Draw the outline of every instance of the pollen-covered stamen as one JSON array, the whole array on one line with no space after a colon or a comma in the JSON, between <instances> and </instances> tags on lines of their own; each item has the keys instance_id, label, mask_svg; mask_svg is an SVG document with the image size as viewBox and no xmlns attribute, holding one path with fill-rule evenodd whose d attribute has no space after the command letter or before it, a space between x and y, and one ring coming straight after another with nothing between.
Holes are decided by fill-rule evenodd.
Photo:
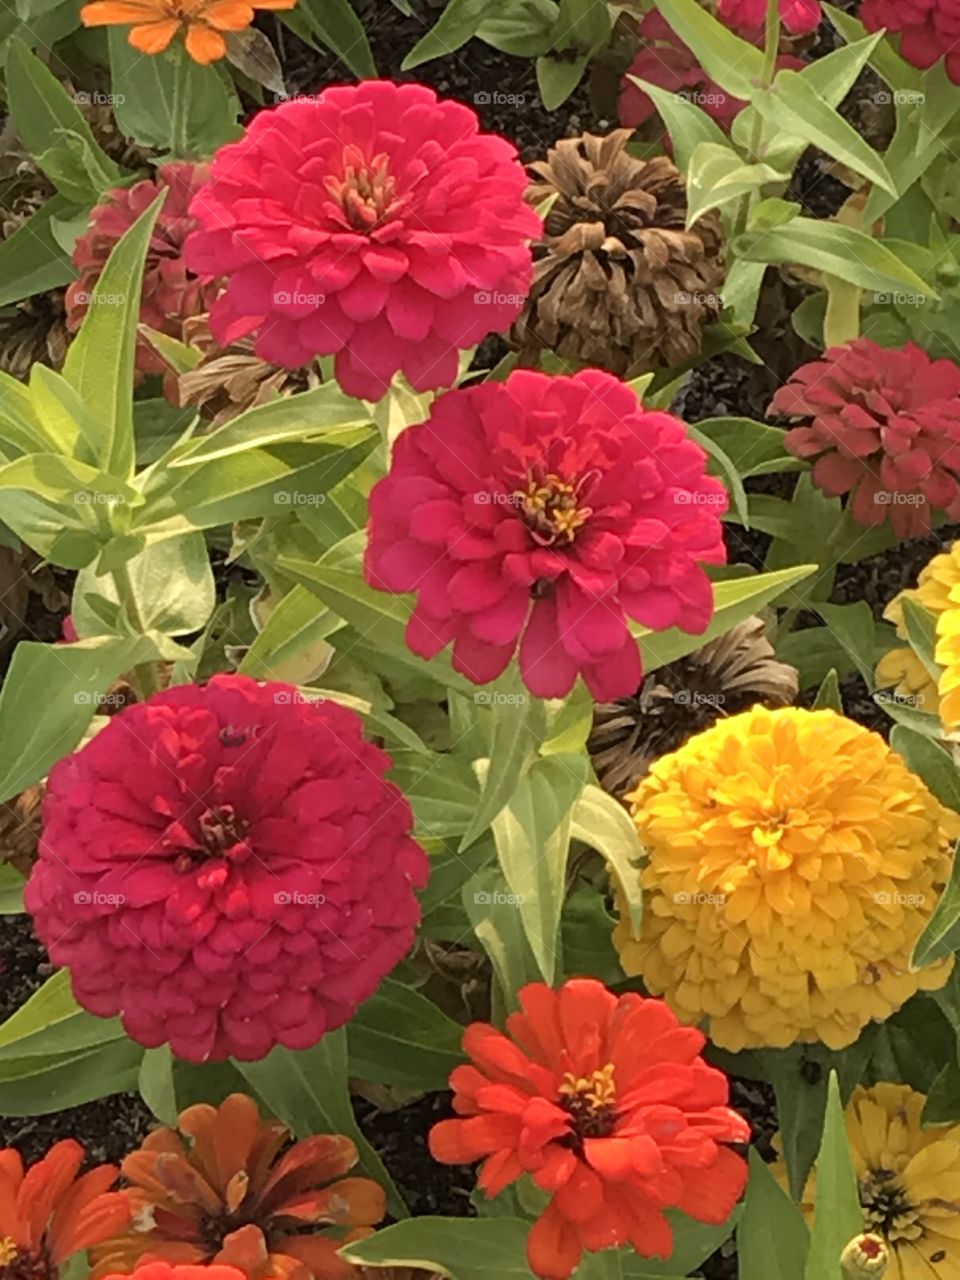
<instances>
[{"instance_id":1,"label":"pollen-covered stamen","mask_svg":"<svg viewBox=\"0 0 960 1280\"><path fill-rule=\"evenodd\" d=\"M573 1144L579 1146L585 1138L605 1137L614 1131L617 1119L616 1102L616 1088L614 1080L614 1065L609 1063L601 1069L595 1070L587 1076L579 1077L567 1072L559 1089L559 1104L570 1114L572 1127L571 1138Z\"/></svg>"},{"instance_id":2,"label":"pollen-covered stamen","mask_svg":"<svg viewBox=\"0 0 960 1280\"><path fill-rule=\"evenodd\" d=\"M201 835L205 848L211 857L228 857L242 843L249 824L236 814L233 805L223 804L207 810L200 816L199 823Z\"/></svg>"},{"instance_id":3,"label":"pollen-covered stamen","mask_svg":"<svg viewBox=\"0 0 960 1280\"><path fill-rule=\"evenodd\" d=\"M875 1231L892 1242L917 1240L924 1234L918 1209L910 1200L896 1172L887 1169L870 1168L859 1183L859 1196L864 1215L864 1222L868 1231Z\"/></svg>"},{"instance_id":4,"label":"pollen-covered stamen","mask_svg":"<svg viewBox=\"0 0 960 1280\"><path fill-rule=\"evenodd\" d=\"M343 180L332 175L326 178L327 189L341 207L348 223L357 231L368 232L386 220L396 207L396 180L389 174L387 154L381 153L368 160L359 148L352 144L345 147L343 155Z\"/></svg>"},{"instance_id":5,"label":"pollen-covered stamen","mask_svg":"<svg viewBox=\"0 0 960 1280\"><path fill-rule=\"evenodd\" d=\"M582 477L575 483L571 483L552 473L540 478L532 474L528 476L526 489L515 490L514 497L518 499L521 514L535 541L548 547L562 542L568 545L574 541L578 529L582 527L593 513L592 508L581 504L584 489L594 476Z\"/></svg>"},{"instance_id":6,"label":"pollen-covered stamen","mask_svg":"<svg viewBox=\"0 0 960 1280\"><path fill-rule=\"evenodd\" d=\"M58 1272L45 1249L32 1250L19 1248L10 1237L1 1237L0 1242L0 1280L54 1280Z\"/></svg>"}]
</instances>

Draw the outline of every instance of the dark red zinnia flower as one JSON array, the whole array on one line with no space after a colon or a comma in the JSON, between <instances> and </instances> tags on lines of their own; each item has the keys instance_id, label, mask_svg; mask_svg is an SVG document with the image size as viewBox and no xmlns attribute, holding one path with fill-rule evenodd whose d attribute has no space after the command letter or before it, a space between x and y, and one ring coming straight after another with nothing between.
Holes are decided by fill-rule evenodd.
<instances>
[{"instance_id":1,"label":"dark red zinnia flower","mask_svg":"<svg viewBox=\"0 0 960 1280\"><path fill-rule=\"evenodd\" d=\"M175 686L117 714L85 747L57 764L49 775L40 851L24 899L54 963L70 968L75 997L99 1017L120 1014L128 1035L149 1047L169 1041L175 1054L190 1061L261 1058L275 1045L304 1049L346 1021L411 947L420 910L412 888L426 882L427 858L410 836L412 817L406 799L385 777L390 757L363 738L358 715L330 701L308 701L289 685L219 675L204 686Z\"/></svg>"},{"instance_id":2,"label":"dark red zinnia flower","mask_svg":"<svg viewBox=\"0 0 960 1280\"><path fill-rule=\"evenodd\" d=\"M851 513L863 525L879 525L889 520L896 535L902 539L930 532L932 507L945 511L951 520L960 517L960 368L948 359L934 360L910 342L900 350L886 349L863 337L847 345L828 349L821 359L801 366L775 394L769 412L808 420L786 432L786 446L796 457L813 460L812 481L831 498L849 493Z\"/></svg>"},{"instance_id":3,"label":"dark red zinnia flower","mask_svg":"<svg viewBox=\"0 0 960 1280\"><path fill-rule=\"evenodd\" d=\"M222 148L214 158L212 180L191 206L203 229L191 237L187 258L196 271L229 277L228 287L211 314L212 333L223 346L255 331L257 356L283 367L298 367L321 355L336 355L336 376L345 392L370 399L380 398L399 369L418 391L451 385L457 377L458 351L472 347L491 331L506 332L521 310L533 275L529 242L541 232L540 220L524 200L527 179L514 147L503 138L480 133L477 115L462 103L440 100L422 85L371 81L327 89L315 98L292 101L256 115L240 142Z\"/></svg>"},{"instance_id":4,"label":"dark red zinnia flower","mask_svg":"<svg viewBox=\"0 0 960 1280\"><path fill-rule=\"evenodd\" d=\"M884 29L892 33L900 33L899 51L904 59L916 68L927 69L944 57L948 77L956 84L960 84L960 0L863 0L859 12L860 18L869 33Z\"/></svg>"},{"instance_id":5,"label":"dark red zinnia flower","mask_svg":"<svg viewBox=\"0 0 960 1280\"><path fill-rule=\"evenodd\" d=\"M502 383L491 382L446 394L432 404L429 422L406 429L396 441L389 474L372 490L366 580L384 591L417 593L417 603L407 628L407 643L420 656L433 657L452 641L454 668L478 684L488 683L504 671L519 646L520 669L527 687L540 697L564 697L580 672L596 699L609 700L636 692L641 676L640 654L626 619L656 630L677 626L696 635L706 629L713 612L712 587L700 564L726 560L720 518L728 502L722 484L706 474L706 456L675 416L643 410L631 389L607 373L591 369L566 378L519 370Z\"/></svg>"},{"instance_id":6,"label":"dark red zinnia flower","mask_svg":"<svg viewBox=\"0 0 960 1280\"><path fill-rule=\"evenodd\" d=\"M529 1234L527 1248L531 1271L547 1280L567 1280L585 1252L630 1245L643 1257L670 1258L675 1243L665 1209L678 1209L703 1223L725 1223L746 1184L746 1162L725 1144L749 1141L750 1127L729 1105L729 1083L722 1072L701 1060L706 1038L696 1029L681 1026L665 1002L631 993L618 998L596 980L576 979L555 990L535 982L519 992L521 1011L507 1018L507 1036L483 1022L467 1027L463 1048L473 1062L455 1069L450 1079L458 1119L440 1122L429 1134L433 1158L449 1164L483 1161L477 1184L491 1198L525 1174L553 1198Z\"/></svg>"},{"instance_id":7,"label":"dark red zinnia flower","mask_svg":"<svg viewBox=\"0 0 960 1280\"><path fill-rule=\"evenodd\" d=\"M102 202L90 212L90 229L76 241L72 260L80 275L69 287L66 294L67 320L70 330L78 329L97 290L99 278L115 244L165 187L168 193L156 221L145 264L140 313L141 323L180 340L184 320L208 312L220 290L220 283L208 277L200 277L186 267L183 242L197 224L189 212L189 203L208 175L208 165L172 162L157 169L157 181L146 179L128 187L109 191ZM137 347L137 370L142 373L164 373L167 367L150 344L141 339Z\"/></svg>"}]
</instances>

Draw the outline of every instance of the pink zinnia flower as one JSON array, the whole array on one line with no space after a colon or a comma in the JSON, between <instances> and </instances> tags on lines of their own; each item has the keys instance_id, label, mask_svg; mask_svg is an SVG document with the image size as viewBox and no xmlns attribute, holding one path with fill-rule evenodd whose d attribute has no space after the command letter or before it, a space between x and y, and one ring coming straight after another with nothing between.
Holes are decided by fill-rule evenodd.
<instances>
[{"instance_id":1,"label":"pink zinnia flower","mask_svg":"<svg viewBox=\"0 0 960 1280\"><path fill-rule=\"evenodd\" d=\"M66 291L67 326L72 330L78 329L98 288L99 277L115 244L165 188L167 193L156 222L146 257L139 320L153 329L181 340L183 321L208 312L220 290L220 283L208 277L201 278L187 267L184 251L185 239L198 224L189 212L190 202L208 176L209 166L189 163L170 163L159 167L156 181L145 179L129 187L110 190L90 214L90 229L76 240L72 260L80 275ZM165 373L167 366L147 340L140 339L137 346L136 366L139 373Z\"/></svg>"},{"instance_id":2,"label":"pink zinnia flower","mask_svg":"<svg viewBox=\"0 0 960 1280\"><path fill-rule=\"evenodd\" d=\"M448 386L457 378L458 350L472 347L491 331L507 331L521 309L533 275L529 239L540 235L541 221L524 201L527 179L514 147L503 138L480 133L476 113L459 102L441 101L425 86L375 81L325 90L316 99L291 101L257 115L241 141L221 149L214 159L212 180L191 206L203 229L190 237L188 259L196 271L229 276L228 288L211 313L212 333L224 345L256 331L256 354L270 363L294 368L322 355L336 354L336 377L347 393L371 399L380 398L399 369L418 391Z\"/></svg>"},{"instance_id":3,"label":"pink zinnia flower","mask_svg":"<svg viewBox=\"0 0 960 1280\"><path fill-rule=\"evenodd\" d=\"M869 33L885 28L892 33L902 33L899 46L900 55L912 65L925 70L945 57L947 75L956 84L960 84L960 0L863 0L858 14Z\"/></svg>"},{"instance_id":4,"label":"pink zinnia flower","mask_svg":"<svg viewBox=\"0 0 960 1280\"><path fill-rule=\"evenodd\" d=\"M766 0L719 0L718 17L727 25L746 37L762 34L765 25L767 5ZM803 35L812 32L819 26L822 19L822 12L819 0L779 0L779 15L784 26L791 35Z\"/></svg>"},{"instance_id":5,"label":"pink zinnia flower","mask_svg":"<svg viewBox=\"0 0 960 1280\"><path fill-rule=\"evenodd\" d=\"M397 440L389 474L372 490L365 576L375 588L418 595L407 629L407 643L416 654L430 658L453 642L453 667L480 685L501 675L517 649L525 685L538 697L564 697L580 672L596 699L609 700L635 692L641 677L641 659L626 618L656 630L676 626L695 634L707 628L713 609L712 588L699 563L722 563L725 557L720 518L728 502L722 484L707 475L705 454L687 435L683 422L665 413L644 411L629 388L607 373L590 370L566 378L519 370L502 383L487 383L441 396L433 403L429 422L406 429Z\"/></svg>"},{"instance_id":6,"label":"pink zinnia flower","mask_svg":"<svg viewBox=\"0 0 960 1280\"><path fill-rule=\"evenodd\" d=\"M945 511L952 521L960 517L960 368L948 359L934 360L911 342L899 350L886 349L863 337L849 344L828 349L822 359L801 366L773 397L769 412L809 420L786 433L785 444L796 457L813 460L812 481L831 498L851 493L850 512L861 523L872 527L889 520L897 537L906 538L930 532L932 507Z\"/></svg>"},{"instance_id":7,"label":"pink zinnia flower","mask_svg":"<svg viewBox=\"0 0 960 1280\"><path fill-rule=\"evenodd\" d=\"M420 910L412 888L426 883L427 858L410 836L412 816L404 796L384 778L391 759L363 738L358 715L329 701L307 702L292 686L219 675L204 686L180 685L124 710L82 749L57 764L49 775L40 853L24 898L54 964L70 968L76 1000L99 1017L120 1014L129 1036L150 1047L169 1041L175 1055L191 1061L262 1058L275 1045L305 1049L345 1022L411 947Z\"/></svg>"}]
</instances>

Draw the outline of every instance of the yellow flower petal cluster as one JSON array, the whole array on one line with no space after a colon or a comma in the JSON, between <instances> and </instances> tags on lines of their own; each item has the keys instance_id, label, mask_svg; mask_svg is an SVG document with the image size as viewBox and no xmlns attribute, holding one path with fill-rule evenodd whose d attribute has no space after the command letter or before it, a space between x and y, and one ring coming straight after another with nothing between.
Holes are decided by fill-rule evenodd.
<instances>
[{"instance_id":1,"label":"yellow flower petal cluster","mask_svg":"<svg viewBox=\"0 0 960 1280\"><path fill-rule=\"evenodd\" d=\"M945 809L879 736L833 711L756 707L714 725L657 762L628 800L647 855L638 873L646 896L640 940L633 938L625 906L613 937L626 973L640 976L651 993L663 994L678 1016L691 1024L709 1020L707 1031L717 1044L730 1050L820 1040L837 1050L853 1042L867 1022L886 1018L918 990L941 988L949 975L953 957L913 973L909 957L950 873L950 841L960 832L960 817Z\"/></svg>"},{"instance_id":2,"label":"yellow flower petal cluster","mask_svg":"<svg viewBox=\"0 0 960 1280\"><path fill-rule=\"evenodd\" d=\"M926 1097L903 1084L882 1083L869 1088L857 1087L845 1111L846 1128L858 1181L865 1230L884 1238L890 1255L883 1280L960 1280L960 1126L922 1129L920 1119ZM816 1191L815 1172L805 1188L802 1209L812 1222ZM781 1161L773 1169L783 1186L787 1185L786 1169Z\"/></svg>"},{"instance_id":3,"label":"yellow flower petal cluster","mask_svg":"<svg viewBox=\"0 0 960 1280\"><path fill-rule=\"evenodd\" d=\"M951 607L951 590L960 587L960 540L945 552L934 556L920 572L916 588L905 589L892 599L884 611L884 617L895 625L898 637L906 641L908 635L903 615L903 600L908 599L939 616ZM937 686L921 660L910 647L898 647L888 651L877 665L876 674L878 685L883 688L895 687L895 694L921 709L935 714L938 706Z\"/></svg>"},{"instance_id":4,"label":"yellow flower petal cluster","mask_svg":"<svg viewBox=\"0 0 960 1280\"><path fill-rule=\"evenodd\" d=\"M960 583L950 590L948 607L937 618L937 642L935 652L935 662L943 668L938 684L940 718L946 732L952 734L960 729Z\"/></svg>"}]
</instances>

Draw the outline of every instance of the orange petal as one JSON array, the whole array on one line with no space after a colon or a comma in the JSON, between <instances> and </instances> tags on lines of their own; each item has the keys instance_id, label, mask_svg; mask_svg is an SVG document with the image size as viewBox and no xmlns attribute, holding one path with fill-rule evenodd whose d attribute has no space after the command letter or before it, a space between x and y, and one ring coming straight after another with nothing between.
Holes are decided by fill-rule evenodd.
<instances>
[{"instance_id":1,"label":"orange petal","mask_svg":"<svg viewBox=\"0 0 960 1280\"><path fill-rule=\"evenodd\" d=\"M563 1280L571 1274L579 1264L583 1252L576 1229L563 1218L551 1202L547 1210L533 1225L527 1238L527 1255L531 1270L537 1275Z\"/></svg>"},{"instance_id":2,"label":"orange petal","mask_svg":"<svg viewBox=\"0 0 960 1280\"><path fill-rule=\"evenodd\" d=\"M191 1162L200 1169L208 1183L221 1193L225 1184L220 1181L216 1148L217 1142L218 1108L209 1104L197 1104L184 1110L178 1118L178 1130L190 1139L189 1152Z\"/></svg>"},{"instance_id":3,"label":"orange petal","mask_svg":"<svg viewBox=\"0 0 960 1280\"><path fill-rule=\"evenodd\" d=\"M83 1160L83 1149L79 1143L71 1139L66 1139L54 1144L43 1159L27 1170L18 1192L17 1203L18 1212L27 1229L29 1242L34 1249L40 1246L48 1222L54 1210L73 1182Z\"/></svg>"},{"instance_id":4,"label":"orange petal","mask_svg":"<svg viewBox=\"0 0 960 1280\"><path fill-rule=\"evenodd\" d=\"M222 1211L222 1201L200 1172L184 1156L171 1153L161 1153L155 1160L155 1172L158 1180L183 1205L199 1207L207 1212L216 1214Z\"/></svg>"},{"instance_id":5,"label":"orange petal","mask_svg":"<svg viewBox=\"0 0 960 1280\"><path fill-rule=\"evenodd\" d=\"M352 1280L356 1274L354 1268L336 1253L343 1242L320 1236L309 1236L287 1237L278 1242L277 1253L270 1256L273 1258L283 1254L291 1256L307 1266L315 1280Z\"/></svg>"},{"instance_id":6,"label":"orange petal","mask_svg":"<svg viewBox=\"0 0 960 1280\"><path fill-rule=\"evenodd\" d=\"M339 1135L317 1135L295 1143L280 1159L267 1179L258 1197L258 1206L271 1212L274 1204L282 1202L292 1194L315 1188L344 1174L357 1162L358 1154L355 1145L349 1138Z\"/></svg>"},{"instance_id":7,"label":"orange petal","mask_svg":"<svg viewBox=\"0 0 960 1280\"><path fill-rule=\"evenodd\" d=\"M246 1170L260 1129L260 1115L256 1102L245 1094L234 1094L225 1099L219 1109L213 1129L213 1138L219 1190L223 1193L231 1181L239 1172Z\"/></svg>"},{"instance_id":8,"label":"orange petal","mask_svg":"<svg viewBox=\"0 0 960 1280\"><path fill-rule=\"evenodd\" d=\"M224 57L226 53L226 43L219 33L201 23L192 23L187 27L186 46L187 52L195 61L202 65L206 65Z\"/></svg>"},{"instance_id":9,"label":"orange petal","mask_svg":"<svg viewBox=\"0 0 960 1280\"><path fill-rule=\"evenodd\" d=\"M139 3L135 0L95 0L81 7L80 16L83 23L87 27L132 23L142 23L156 20L162 11L148 0Z\"/></svg>"},{"instance_id":10,"label":"orange petal","mask_svg":"<svg viewBox=\"0 0 960 1280\"><path fill-rule=\"evenodd\" d=\"M223 1237L221 1248L214 1257L214 1262L235 1267L249 1277L256 1277L266 1275L269 1255L265 1237L262 1230L257 1225L249 1224Z\"/></svg>"},{"instance_id":11,"label":"orange petal","mask_svg":"<svg viewBox=\"0 0 960 1280\"><path fill-rule=\"evenodd\" d=\"M167 48L180 26L179 20L174 18L150 23L132 28L128 37L128 43L143 53L153 55L161 52Z\"/></svg>"},{"instance_id":12,"label":"orange petal","mask_svg":"<svg viewBox=\"0 0 960 1280\"><path fill-rule=\"evenodd\" d=\"M247 29L254 19L254 12L250 5L241 0L216 0L205 8L203 14L203 21L215 29L222 31L241 31Z\"/></svg>"},{"instance_id":13,"label":"orange petal","mask_svg":"<svg viewBox=\"0 0 960 1280\"><path fill-rule=\"evenodd\" d=\"M64 1196L54 1214L49 1233L50 1248L55 1262L59 1262L80 1249L88 1247L123 1229L130 1221L132 1209L129 1199L122 1193L107 1194L116 1181L119 1170L114 1165L102 1165L92 1170L77 1180ZM94 1219L98 1224L106 1220L107 1228L99 1238L95 1234ZM82 1243L78 1243L79 1236L83 1236Z\"/></svg>"},{"instance_id":14,"label":"orange petal","mask_svg":"<svg viewBox=\"0 0 960 1280\"><path fill-rule=\"evenodd\" d=\"M291 9L296 7L297 0L252 0L253 6L258 9L277 10Z\"/></svg>"},{"instance_id":15,"label":"orange petal","mask_svg":"<svg viewBox=\"0 0 960 1280\"><path fill-rule=\"evenodd\" d=\"M276 1205L271 1211L278 1216L313 1222L324 1222L340 1225L375 1225L381 1221L387 1209L384 1189L367 1177L342 1178L322 1190L304 1193Z\"/></svg>"}]
</instances>

